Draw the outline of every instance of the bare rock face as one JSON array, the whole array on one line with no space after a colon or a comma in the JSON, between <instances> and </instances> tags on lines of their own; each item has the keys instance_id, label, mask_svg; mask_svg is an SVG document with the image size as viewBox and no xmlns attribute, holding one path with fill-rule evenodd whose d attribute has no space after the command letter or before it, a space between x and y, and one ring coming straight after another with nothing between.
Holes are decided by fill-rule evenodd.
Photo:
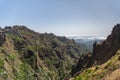
<instances>
[{"instance_id":1,"label":"bare rock face","mask_svg":"<svg viewBox=\"0 0 120 80\"><path fill-rule=\"evenodd\" d=\"M113 56L114 56L116 52L120 47L120 24L119 24L115 25L115 26L112 31L111 35L109 35L107 39L100 44L98 44L95 42L93 46L94 48L92 58L94 61L95 62L96 60L97 63L95 64L101 64L105 62Z\"/></svg>"},{"instance_id":2,"label":"bare rock face","mask_svg":"<svg viewBox=\"0 0 120 80\"><path fill-rule=\"evenodd\" d=\"M115 55L115 54L118 50L119 48L120 50L120 24L116 24L118 25L115 25L111 33L112 34L108 36L106 40L101 43L99 43L95 42L93 45L93 53L92 53L90 58L89 55L85 55L82 60L80 58L76 66L73 70L72 75L74 75L78 72L82 71L83 67L85 68L83 69L88 68L94 65L99 65L104 63L108 61L111 57ZM86 63L83 63L84 62Z\"/></svg>"},{"instance_id":3,"label":"bare rock face","mask_svg":"<svg viewBox=\"0 0 120 80\"><path fill-rule=\"evenodd\" d=\"M75 76L76 75L83 71L82 70L84 70L86 68L86 66L91 58L91 53L85 55L83 55L79 58L79 60L75 67L72 69L72 72L71 75L73 76L73 75ZM79 71L81 71L79 72ZM74 74L76 74L74 75Z\"/></svg>"}]
</instances>

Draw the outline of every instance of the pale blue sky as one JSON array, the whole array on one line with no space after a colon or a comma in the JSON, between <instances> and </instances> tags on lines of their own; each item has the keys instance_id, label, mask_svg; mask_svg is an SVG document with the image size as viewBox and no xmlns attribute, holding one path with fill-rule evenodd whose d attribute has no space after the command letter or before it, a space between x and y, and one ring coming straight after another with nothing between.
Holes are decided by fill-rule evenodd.
<instances>
[{"instance_id":1,"label":"pale blue sky","mask_svg":"<svg viewBox=\"0 0 120 80\"><path fill-rule=\"evenodd\" d=\"M120 22L120 0L0 0L0 26L5 27L3 26L16 25L25 25L31 29L32 29L38 32L42 33L46 32L50 33L51 32L57 35L77 35L86 36L84 35L90 36L88 35L95 36L105 36L109 34L112 29L112 27L116 24Z\"/></svg>"}]
</instances>

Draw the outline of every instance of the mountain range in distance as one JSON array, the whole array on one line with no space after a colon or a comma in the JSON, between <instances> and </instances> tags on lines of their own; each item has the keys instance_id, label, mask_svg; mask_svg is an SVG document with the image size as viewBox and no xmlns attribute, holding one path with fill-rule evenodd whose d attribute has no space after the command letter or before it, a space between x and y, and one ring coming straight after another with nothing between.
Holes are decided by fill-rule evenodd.
<instances>
[{"instance_id":1,"label":"mountain range in distance","mask_svg":"<svg viewBox=\"0 0 120 80\"><path fill-rule=\"evenodd\" d=\"M98 44L99 43L100 43L106 39L106 37L104 36L68 36L69 39L71 39L75 40L76 43L80 45L80 46L83 50L84 51L86 52L84 53L91 52L92 52L93 48L93 44L96 40Z\"/></svg>"},{"instance_id":2,"label":"mountain range in distance","mask_svg":"<svg viewBox=\"0 0 120 80\"><path fill-rule=\"evenodd\" d=\"M89 40L94 40L98 39L105 40L107 38L104 36L66 36L71 39L75 39L76 41L76 39Z\"/></svg>"}]
</instances>

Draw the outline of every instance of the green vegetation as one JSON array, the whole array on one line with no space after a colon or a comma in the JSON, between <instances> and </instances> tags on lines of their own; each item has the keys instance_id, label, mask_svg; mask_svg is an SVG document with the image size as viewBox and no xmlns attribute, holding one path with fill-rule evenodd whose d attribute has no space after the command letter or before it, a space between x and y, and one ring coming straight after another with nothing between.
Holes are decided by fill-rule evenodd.
<instances>
[{"instance_id":1,"label":"green vegetation","mask_svg":"<svg viewBox=\"0 0 120 80\"><path fill-rule=\"evenodd\" d=\"M8 34L6 35L10 37L10 38L19 42L22 42L23 40L21 37L14 34Z\"/></svg>"},{"instance_id":2,"label":"green vegetation","mask_svg":"<svg viewBox=\"0 0 120 80\"><path fill-rule=\"evenodd\" d=\"M94 66L90 68L87 69L81 73L81 74L71 80L92 80L97 79L95 80L100 80L106 75L109 73L111 73L117 69L118 69L120 65L119 66L120 62L119 59L120 53L116 53L116 55L112 57L109 61L99 66Z\"/></svg>"},{"instance_id":3,"label":"green vegetation","mask_svg":"<svg viewBox=\"0 0 120 80\"><path fill-rule=\"evenodd\" d=\"M51 34L46 33L44 34L40 34L29 29L24 26L14 26L14 27L4 33L6 37L5 37L6 39L5 40L0 47L0 58L1 56L0 65L0 71L2 74L4 73L1 78L4 80L61 80L69 76L71 72L71 69L74 64L75 60L79 58L81 51L79 46L75 44L75 42L64 37L58 37L51 33Z\"/></svg>"},{"instance_id":4,"label":"green vegetation","mask_svg":"<svg viewBox=\"0 0 120 80\"><path fill-rule=\"evenodd\" d=\"M17 56L16 53L10 53L9 56L10 60L15 60L16 56Z\"/></svg>"},{"instance_id":5,"label":"green vegetation","mask_svg":"<svg viewBox=\"0 0 120 80\"><path fill-rule=\"evenodd\" d=\"M29 80L27 79L32 80L34 79L30 66L26 63L24 63L20 65L20 71L19 71L17 76L16 79L19 80Z\"/></svg>"},{"instance_id":6,"label":"green vegetation","mask_svg":"<svg viewBox=\"0 0 120 80\"><path fill-rule=\"evenodd\" d=\"M94 69L88 69L84 71L82 75L81 73L80 76L76 77L76 79L74 80L87 80L95 75L91 74L94 72Z\"/></svg>"},{"instance_id":7,"label":"green vegetation","mask_svg":"<svg viewBox=\"0 0 120 80\"><path fill-rule=\"evenodd\" d=\"M0 59L0 72L1 74L4 70L4 60Z\"/></svg>"}]
</instances>

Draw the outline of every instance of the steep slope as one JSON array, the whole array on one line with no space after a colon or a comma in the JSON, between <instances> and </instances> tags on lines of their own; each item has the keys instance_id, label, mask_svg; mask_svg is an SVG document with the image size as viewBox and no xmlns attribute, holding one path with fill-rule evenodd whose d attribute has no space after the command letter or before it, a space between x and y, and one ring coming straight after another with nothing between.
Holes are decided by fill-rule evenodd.
<instances>
[{"instance_id":1,"label":"steep slope","mask_svg":"<svg viewBox=\"0 0 120 80\"><path fill-rule=\"evenodd\" d=\"M62 80L70 74L71 68L74 63L77 60L81 53L80 47L72 40L70 40L64 37L55 36L54 34L50 34L44 33L46 34L40 34L31 30L24 26L16 26L18 25L11 27L5 27L5 29L0 29L0 76L0 80Z\"/></svg>"},{"instance_id":2,"label":"steep slope","mask_svg":"<svg viewBox=\"0 0 120 80\"><path fill-rule=\"evenodd\" d=\"M116 55L111 58L110 60L103 64L99 66L94 66L85 70L78 76L74 78L69 79L72 80L120 80L120 50L118 50L116 54L115 52Z\"/></svg>"},{"instance_id":3,"label":"steep slope","mask_svg":"<svg viewBox=\"0 0 120 80\"><path fill-rule=\"evenodd\" d=\"M115 25L112 31L111 35L108 36L106 40L101 43L99 43L95 42L93 45L93 52L92 54L88 54L81 57L80 58L76 66L75 65L75 69L74 67L72 73L73 77L76 73L82 73L80 72L87 68L91 67L95 65L100 65L108 61L111 57L115 55L115 54L118 50L119 48L120 50L120 24L116 24L118 25Z\"/></svg>"},{"instance_id":4,"label":"steep slope","mask_svg":"<svg viewBox=\"0 0 120 80\"><path fill-rule=\"evenodd\" d=\"M105 62L113 56L114 56L116 52L120 47L120 24L116 24L118 25L115 25L112 31L111 35L108 36L107 39L100 44L94 43L93 47L94 47L92 58L93 58L95 62L96 59L96 64L101 64Z\"/></svg>"}]
</instances>

